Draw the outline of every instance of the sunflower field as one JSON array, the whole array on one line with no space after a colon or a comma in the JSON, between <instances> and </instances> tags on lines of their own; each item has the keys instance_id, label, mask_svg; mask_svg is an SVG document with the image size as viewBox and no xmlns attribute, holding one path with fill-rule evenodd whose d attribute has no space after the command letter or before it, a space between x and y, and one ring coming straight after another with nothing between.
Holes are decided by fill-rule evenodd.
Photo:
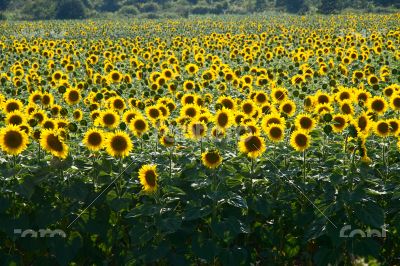
<instances>
[{"instance_id":1,"label":"sunflower field","mask_svg":"<svg viewBox=\"0 0 400 266\"><path fill-rule=\"evenodd\" d=\"M229 16L166 20L103 20L31 22L0 22L0 265L373 265L400 265L400 14L331 15L330 16Z\"/></svg>"}]
</instances>

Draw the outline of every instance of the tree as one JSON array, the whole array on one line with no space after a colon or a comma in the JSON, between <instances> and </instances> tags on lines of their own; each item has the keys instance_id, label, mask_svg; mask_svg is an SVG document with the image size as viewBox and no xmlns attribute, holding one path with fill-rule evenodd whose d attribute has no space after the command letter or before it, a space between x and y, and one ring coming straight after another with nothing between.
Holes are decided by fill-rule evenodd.
<instances>
[{"instance_id":1,"label":"tree","mask_svg":"<svg viewBox=\"0 0 400 266\"><path fill-rule=\"evenodd\" d=\"M286 7L287 12L292 13L297 13L304 12L307 8L305 4L304 0L287 0L285 1Z\"/></svg>"},{"instance_id":2,"label":"tree","mask_svg":"<svg viewBox=\"0 0 400 266\"><path fill-rule=\"evenodd\" d=\"M63 0L58 2L57 6L56 17L58 19L80 19L85 17L85 7L81 1L82 0Z\"/></svg>"},{"instance_id":3,"label":"tree","mask_svg":"<svg viewBox=\"0 0 400 266\"><path fill-rule=\"evenodd\" d=\"M118 0L103 0L103 5L102 3L101 9L102 11L113 12L118 11L120 7L119 2Z\"/></svg>"},{"instance_id":4,"label":"tree","mask_svg":"<svg viewBox=\"0 0 400 266\"><path fill-rule=\"evenodd\" d=\"M7 9L8 5L10 1L8 0L0 0L0 11Z\"/></svg>"},{"instance_id":5,"label":"tree","mask_svg":"<svg viewBox=\"0 0 400 266\"><path fill-rule=\"evenodd\" d=\"M322 0L321 3L321 5L319 9L319 12L325 14L331 14L338 10L337 1L335 0Z\"/></svg>"}]
</instances>

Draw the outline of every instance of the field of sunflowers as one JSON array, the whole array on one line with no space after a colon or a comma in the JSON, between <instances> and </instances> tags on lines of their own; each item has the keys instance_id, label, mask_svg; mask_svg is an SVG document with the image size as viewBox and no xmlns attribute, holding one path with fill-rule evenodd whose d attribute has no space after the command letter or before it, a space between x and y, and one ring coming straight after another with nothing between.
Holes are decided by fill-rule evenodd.
<instances>
[{"instance_id":1,"label":"field of sunflowers","mask_svg":"<svg viewBox=\"0 0 400 266\"><path fill-rule=\"evenodd\" d=\"M331 16L213 17L175 20L0 22L0 265L335 265L400 265L400 14L379 15L364 14Z\"/></svg>"}]
</instances>

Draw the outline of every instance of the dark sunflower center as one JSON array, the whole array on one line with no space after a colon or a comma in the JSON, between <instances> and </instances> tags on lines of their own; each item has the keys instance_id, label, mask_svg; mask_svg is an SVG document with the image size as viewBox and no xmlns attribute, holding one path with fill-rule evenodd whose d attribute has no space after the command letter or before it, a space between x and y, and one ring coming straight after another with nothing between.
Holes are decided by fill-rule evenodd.
<instances>
[{"instance_id":1,"label":"dark sunflower center","mask_svg":"<svg viewBox=\"0 0 400 266\"><path fill-rule=\"evenodd\" d=\"M390 130L389 127L388 123L384 122L380 123L379 123L377 127L378 131L379 132L385 134L387 134L389 131Z\"/></svg>"},{"instance_id":2,"label":"dark sunflower center","mask_svg":"<svg viewBox=\"0 0 400 266\"><path fill-rule=\"evenodd\" d=\"M262 93L261 93L257 95L256 98L258 102L262 103L266 101L266 95Z\"/></svg>"},{"instance_id":3,"label":"dark sunflower center","mask_svg":"<svg viewBox=\"0 0 400 266\"><path fill-rule=\"evenodd\" d=\"M21 146L23 142L23 139L21 133L17 131L9 131L5 133L4 138L4 142L5 146L10 148L15 149Z\"/></svg>"},{"instance_id":4,"label":"dark sunflower center","mask_svg":"<svg viewBox=\"0 0 400 266\"><path fill-rule=\"evenodd\" d=\"M51 149L57 152L61 152L65 149L64 148L61 141L58 138L58 137L53 134L50 134L47 138L47 144L50 148Z\"/></svg>"},{"instance_id":5,"label":"dark sunflower center","mask_svg":"<svg viewBox=\"0 0 400 266\"><path fill-rule=\"evenodd\" d=\"M400 108L400 98L398 97L396 97L395 99L394 97L393 104L396 108Z\"/></svg>"},{"instance_id":6,"label":"dark sunflower center","mask_svg":"<svg viewBox=\"0 0 400 266\"><path fill-rule=\"evenodd\" d=\"M290 112L294 109L293 108L291 104L285 104L282 109L285 113L292 113Z\"/></svg>"},{"instance_id":7,"label":"dark sunflower center","mask_svg":"<svg viewBox=\"0 0 400 266\"><path fill-rule=\"evenodd\" d=\"M105 114L103 118L103 122L107 125L111 125L115 123L115 118L113 114Z\"/></svg>"},{"instance_id":8,"label":"dark sunflower center","mask_svg":"<svg viewBox=\"0 0 400 266\"><path fill-rule=\"evenodd\" d=\"M112 75L112 79L115 81L119 80L120 78L120 77L119 73L113 73Z\"/></svg>"},{"instance_id":9,"label":"dark sunflower center","mask_svg":"<svg viewBox=\"0 0 400 266\"><path fill-rule=\"evenodd\" d=\"M329 102L329 98L325 95L320 95L318 98L318 103L323 104L323 103L327 103Z\"/></svg>"},{"instance_id":10,"label":"dark sunflower center","mask_svg":"<svg viewBox=\"0 0 400 266\"><path fill-rule=\"evenodd\" d=\"M146 171L145 175L146 183L151 187L155 187L156 185L156 175L154 171L153 170L150 170Z\"/></svg>"},{"instance_id":11,"label":"dark sunflower center","mask_svg":"<svg viewBox=\"0 0 400 266\"><path fill-rule=\"evenodd\" d=\"M213 164L217 163L218 161L219 163L220 158L219 154L215 152L208 152L205 157L205 159L208 163Z\"/></svg>"},{"instance_id":12,"label":"dark sunflower center","mask_svg":"<svg viewBox=\"0 0 400 266\"><path fill-rule=\"evenodd\" d=\"M7 112L11 112L15 110L19 110L19 105L17 103L13 102L12 102L8 104L7 104L6 108Z\"/></svg>"},{"instance_id":13,"label":"dark sunflower center","mask_svg":"<svg viewBox=\"0 0 400 266\"><path fill-rule=\"evenodd\" d=\"M53 129L54 127L54 123L50 121L46 121L43 125L43 128L48 129Z\"/></svg>"},{"instance_id":14,"label":"dark sunflower center","mask_svg":"<svg viewBox=\"0 0 400 266\"><path fill-rule=\"evenodd\" d=\"M344 126L345 122L345 120L341 117L336 117L335 119L334 117L335 126L338 128L342 128Z\"/></svg>"},{"instance_id":15,"label":"dark sunflower center","mask_svg":"<svg viewBox=\"0 0 400 266\"><path fill-rule=\"evenodd\" d=\"M44 95L42 98L42 102L44 105L48 105L50 102L50 97L48 95Z\"/></svg>"},{"instance_id":16,"label":"dark sunflower center","mask_svg":"<svg viewBox=\"0 0 400 266\"><path fill-rule=\"evenodd\" d=\"M351 114L351 107L347 104L343 104L341 110L342 108L343 113L347 114Z\"/></svg>"},{"instance_id":17,"label":"dark sunflower center","mask_svg":"<svg viewBox=\"0 0 400 266\"><path fill-rule=\"evenodd\" d=\"M255 136L251 136L247 138L246 138L245 142L245 146L248 151L251 152L255 152L260 150L261 148L262 143L259 137Z\"/></svg>"},{"instance_id":18,"label":"dark sunflower center","mask_svg":"<svg viewBox=\"0 0 400 266\"><path fill-rule=\"evenodd\" d=\"M145 129L146 125L144 121L142 120L139 120L135 121L134 125L135 129L139 131L143 131Z\"/></svg>"},{"instance_id":19,"label":"dark sunflower center","mask_svg":"<svg viewBox=\"0 0 400 266\"><path fill-rule=\"evenodd\" d=\"M306 117L302 117L300 120L300 124L303 129L310 129L312 125L312 120L310 118Z\"/></svg>"},{"instance_id":20,"label":"dark sunflower center","mask_svg":"<svg viewBox=\"0 0 400 266\"><path fill-rule=\"evenodd\" d=\"M247 103L243 105L243 111L247 114L251 113L253 110L253 106L251 104Z\"/></svg>"},{"instance_id":21,"label":"dark sunflower center","mask_svg":"<svg viewBox=\"0 0 400 266\"><path fill-rule=\"evenodd\" d=\"M186 115L190 117L192 117L196 116L196 112L197 113L195 108L188 108L186 111Z\"/></svg>"},{"instance_id":22,"label":"dark sunflower center","mask_svg":"<svg viewBox=\"0 0 400 266\"><path fill-rule=\"evenodd\" d=\"M194 97L192 96L188 96L186 97L185 98L185 103L188 104L194 103Z\"/></svg>"},{"instance_id":23,"label":"dark sunflower center","mask_svg":"<svg viewBox=\"0 0 400 266\"><path fill-rule=\"evenodd\" d=\"M18 115L13 115L15 116L11 116L9 120L9 122L10 124L19 125L22 123L22 117L21 117Z\"/></svg>"},{"instance_id":24,"label":"dark sunflower center","mask_svg":"<svg viewBox=\"0 0 400 266\"><path fill-rule=\"evenodd\" d=\"M342 92L340 95L340 99L342 100L349 99L350 98L350 94L347 92Z\"/></svg>"},{"instance_id":25,"label":"dark sunflower center","mask_svg":"<svg viewBox=\"0 0 400 266\"><path fill-rule=\"evenodd\" d=\"M390 127L392 132L396 132L398 130L399 126L397 122L393 121L390 122Z\"/></svg>"},{"instance_id":26,"label":"dark sunflower center","mask_svg":"<svg viewBox=\"0 0 400 266\"><path fill-rule=\"evenodd\" d=\"M364 117L360 117L358 120L358 125L361 130L364 130L366 128L367 124L367 119Z\"/></svg>"},{"instance_id":27,"label":"dark sunflower center","mask_svg":"<svg viewBox=\"0 0 400 266\"><path fill-rule=\"evenodd\" d=\"M371 106L374 111L378 111L378 112L383 110L384 108L384 103L380 100L377 100L373 101Z\"/></svg>"},{"instance_id":28,"label":"dark sunflower center","mask_svg":"<svg viewBox=\"0 0 400 266\"><path fill-rule=\"evenodd\" d=\"M79 99L79 93L76 91L70 91L68 95L68 99L73 102L78 101Z\"/></svg>"},{"instance_id":29,"label":"dark sunflower center","mask_svg":"<svg viewBox=\"0 0 400 266\"><path fill-rule=\"evenodd\" d=\"M277 127L273 127L270 129L270 133L273 138L277 138L276 139L281 137L283 132L282 132L281 128Z\"/></svg>"},{"instance_id":30,"label":"dark sunflower center","mask_svg":"<svg viewBox=\"0 0 400 266\"><path fill-rule=\"evenodd\" d=\"M95 132L91 133L88 137L88 140L89 144L93 146L97 146L101 144L102 140L102 139L101 135L97 132Z\"/></svg>"},{"instance_id":31,"label":"dark sunflower center","mask_svg":"<svg viewBox=\"0 0 400 266\"><path fill-rule=\"evenodd\" d=\"M232 101L228 99L225 99L221 102L224 107L229 109L233 109L233 103Z\"/></svg>"},{"instance_id":32,"label":"dark sunflower center","mask_svg":"<svg viewBox=\"0 0 400 266\"><path fill-rule=\"evenodd\" d=\"M121 152L126 150L128 146L127 140L122 136L114 136L111 141L111 146L114 151Z\"/></svg>"},{"instance_id":33,"label":"dark sunflower center","mask_svg":"<svg viewBox=\"0 0 400 266\"><path fill-rule=\"evenodd\" d=\"M275 97L277 100L281 100L284 99L285 95L282 91L279 91L275 92Z\"/></svg>"},{"instance_id":34,"label":"dark sunflower center","mask_svg":"<svg viewBox=\"0 0 400 266\"><path fill-rule=\"evenodd\" d=\"M151 118L158 118L160 114L159 110L154 108L150 110L149 114Z\"/></svg>"},{"instance_id":35,"label":"dark sunflower center","mask_svg":"<svg viewBox=\"0 0 400 266\"><path fill-rule=\"evenodd\" d=\"M124 107L124 103L121 99L118 99L114 100L113 104L116 109L122 109Z\"/></svg>"},{"instance_id":36,"label":"dark sunflower center","mask_svg":"<svg viewBox=\"0 0 400 266\"><path fill-rule=\"evenodd\" d=\"M224 127L228 124L228 115L225 113L220 113L217 120L219 126Z\"/></svg>"},{"instance_id":37,"label":"dark sunflower center","mask_svg":"<svg viewBox=\"0 0 400 266\"><path fill-rule=\"evenodd\" d=\"M307 144L307 137L303 134L298 134L295 138L295 143L300 147L305 147Z\"/></svg>"}]
</instances>

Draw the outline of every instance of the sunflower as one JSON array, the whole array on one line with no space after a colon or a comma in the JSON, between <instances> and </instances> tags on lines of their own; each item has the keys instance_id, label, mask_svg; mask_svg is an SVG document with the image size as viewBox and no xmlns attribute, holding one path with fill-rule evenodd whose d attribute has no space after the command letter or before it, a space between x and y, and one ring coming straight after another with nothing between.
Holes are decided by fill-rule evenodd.
<instances>
[{"instance_id":1,"label":"sunflower","mask_svg":"<svg viewBox=\"0 0 400 266\"><path fill-rule=\"evenodd\" d=\"M188 137L195 140L200 139L206 135L207 131L207 125L203 122L193 120L195 121L190 122L187 127L187 131Z\"/></svg>"},{"instance_id":2,"label":"sunflower","mask_svg":"<svg viewBox=\"0 0 400 266\"><path fill-rule=\"evenodd\" d=\"M279 113L270 113L272 114L265 115L263 118L261 122L261 126L265 133L266 131L267 133L269 125L276 124L285 125L285 119L282 117L281 117Z\"/></svg>"},{"instance_id":3,"label":"sunflower","mask_svg":"<svg viewBox=\"0 0 400 266\"><path fill-rule=\"evenodd\" d=\"M310 142L311 138L305 131L301 130L296 130L291 134L290 143L291 145L295 150L300 152L305 150L310 146Z\"/></svg>"},{"instance_id":4,"label":"sunflower","mask_svg":"<svg viewBox=\"0 0 400 266\"><path fill-rule=\"evenodd\" d=\"M192 74L190 75L196 74L199 69L197 65L192 63L189 63L189 64L185 66L185 70L190 74Z\"/></svg>"},{"instance_id":5,"label":"sunflower","mask_svg":"<svg viewBox=\"0 0 400 266\"><path fill-rule=\"evenodd\" d=\"M400 95L398 94L393 94L391 98L390 99L390 106L392 110L396 111L400 111Z\"/></svg>"},{"instance_id":6,"label":"sunflower","mask_svg":"<svg viewBox=\"0 0 400 266\"><path fill-rule=\"evenodd\" d=\"M133 118L129 124L129 129L133 132L135 136L139 137L143 135L148 129L148 124L145 118L140 116L136 116L138 117Z\"/></svg>"},{"instance_id":7,"label":"sunflower","mask_svg":"<svg viewBox=\"0 0 400 266\"><path fill-rule=\"evenodd\" d=\"M193 81L189 80L185 81L183 85L184 91L192 91L194 90L196 85L195 84Z\"/></svg>"},{"instance_id":8,"label":"sunflower","mask_svg":"<svg viewBox=\"0 0 400 266\"><path fill-rule=\"evenodd\" d=\"M251 116L255 114L256 110L256 108L252 100L246 99L248 100L244 100L241 104L241 108L243 112L244 113L248 116Z\"/></svg>"},{"instance_id":9,"label":"sunflower","mask_svg":"<svg viewBox=\"0 0 400 266\"><path fill-rule=\"evenodd\" d=\"M64 159L67 157L68 153L68 147L64 142L63 138L60 136L60 132L56 130L48 129L44 129L41 131L40 138L40 144L43 148L45 150L50 153L54 156Z\"/></svg>"},{"instance_id":10,"label":"sunflower","mask_svg":"<svg viewBox=\"0 0 400 266\"><path fill-rule=\"evenodd\" d=\"M352 104L351 100L343 100L342 102L341 100L340 107L340 111L344 114L349 115L353 115L354 113L354 106Z\"/></svg>"},{"instance_id":11,"label":"sunflower","mask_svg":"<svg viewBox=\"0 0 400 266\"><path fill-rule=\"evenodd\" d=\"M8 100L4 102L2 108L5 113L9 113L17 110L20 111L22 111L23 107L23 105L21 101L17 99L8 99Z\"/></svg>"},{"instance_id":12,"label":"sunflower","mask_svg":"<svg viewBox=\"0 0 400 266\"><path fill-rule=\"evenodd\" d=\"M119 96L114 96L110 98L107 101L109 108L110 108L117 111L124 111L126 107L126 106L125 102L123 98Z\"/></svg>"},{"instance_id":13,"label":"sunflower","mask_svg":"<svg viewBox=\"0 0 400 266\"><path fill-rule=\"evenodd\" d=\"M216 103L219 104L220 104L227 109L234 110L235 110L236 106L236 102L234 100L231 96L223 96L219 97Z\"/></svg>"},{"instance_id":14,"label":"sunflower","mask_svg":"<svg viewBox=\"0 0 400 266\"><path fill-rule=\"evenodd\" d=\"M289 116L293 116L296 110L296 105L293 101L289 100L282 101L279 107L280 112L284 113Z\"/></svg>"},{"instance_id":15,"label":"sunflower","mask_svg":"<svg viewBox=\"0 0 400 266\"><path fill-rule=\"evenodd\" d=\"M116 70L114 70L110 72L107 78L108 78L108 80L112 83L118 83L122 81L123 75Z\"/></svg>"},{"instance_id":16,"label":"sunflower","mask_svg":"<svg viewBox=\"0 0 400 266\"><path fill-rule=\"evenodd\" d=\"M226 129L229 128L233 121L232 115L230 110L225 108L222 108L216 112L214 119L216 126L222 129Z\"/></svg>"},{"instance_id":17,"label":"sunflower","mask_svg":"<svg viewBox=\"0 0 400 266\"><path fill-rule=\"evenodd\" d=\"M76 109L75 111L74 109L73 116L74 120L79 121L81 121L83 117L83 113L80 109Z\"/></svg>"},{"instance_id":18,"label":"sunflower","mask_svg":"<svg viewBox=\"0 0 400 266\"><path fill-rule=\"evenodd\" d=\"M63 93L63 97L65 101L68 105L74 105L79 103L81 99L81 94L79 89L75 88L68 88L64 94Z\"/></svg>"},{"instance_id":19,"label":"sunflower","mask_svg":"<svg viewBox=\"0 0 400 266\"><path fill-rule=\"evenodd\" d=\"M91 151L97 151L103 148L105 142L106 136L105 132L99 129L94 128L90 128L85 134L82 143Z\"/></svg>"},{"instance_id":20,"label":"sunflower","mask_svg":"<svg viewBox=\"0 0 400 266\"><path fill-rule=\"evenodd\" d=\"M251 134L252 133L249 133L242 136L239 142L239 151L246 154L248 157L252 158L256 158L262 155L266 149L265 143L264 139L260 136Z\"/></svg>"},{"instance_id":21,"label":"sunflower","mask_svg":"<svg viewBox=\"0 0 400 266\"><path fill-rule=\"evenodd\" d=\"M200 112L200 108L196 105L192 104L188 104L188 105L183 106L180 111L180 116L183 117L188 117L193 118L197 116Z\"/></svg>"},{"instance_id":22,"label":"sunflower","mask_svg":"<svg viewBox=\"0 0 400 266\"><path fill-rule=\"evenodd\" d=\"M316 122L310 115L306 114L300 114L296 116L295 122L296 128L299 129L306 130L304 131L308 132L314 129L316 125Z\"/></svg>"},{"instance_id":23,"label":"sunflower","mask_svg":"<svg viewBox=\"0 0 400 266\"><path fill-rule=\"evenodd\" d=\"M266 133L268 137L271 141L276 143L280 142L284 139L285 133L285 129L283 125L273 124L267 128L267 132Z\"/></svg>"},{"instance_id":24,"label":"sunflower","mask_svg":"<svg viewBox=\"0 0 400 266\"><path fill-rule=\"evenodd\" d=\"M320 90L315 94L315 98L316 104L328 104L332 102L332 97L327 93Z\"/></svg>"},{"instance_id":25,"label":"sunflower","mask_svg":"<svg viewBox=\"0 0 400 266\"><path fill-rule=\"evenodd\" d=\"M388 120L389 126L390 124L391 133L393 136L397 136L399 134L400 128L400 120L395 118L393 118Z\"/></svg>"},{"instance_id":26,"label":"sunflower","mask_svg":"<svg viewBox=\"0 0 400 266\"><path fill-rule=\"evenodd\" d=\"M369 130L371 126L371 122L369 117L364 111L361 115L356 118L353 119L352 123L356 128L358 132L362 132L367 133Z\"/></svg>"},{"instance_id":27,"label":"sunflower","mask_svg":"<svg viewBox=\"0 0 400 266\"><path fill-rule=\"evenodd\" d=\"M279 103L285 101L287 98L288 93L287 89L279 87L272 89L271 96L272 100L277 103Z\"/></svg>"},{"instance_id":28,"label":"sunflower","mask_svg":"<svg viewBox=\"0 0 400 266\"><path fill-rule=\"evenodd\" d=\"M44 106L49 106L53 105L54 101L54 96L50 93L46 93L42 94L41 100L41 104Z\"/></svg>"},{"instance_id":29,"label":"sunflower","mask_svg":"<svg viewBox=\"0 0 400 266\"><path fill-rule=\"evenodd\" d=\"M370 86L371 86L375 85L379 83L379 81L378 77L374 75L371 75L367 77L367 81Z\"/></svg>"},{"instance_id":30,"label":"sunflower","mask_svg":"<svg viewBox=\"0 0 400 266\"><path fill-rule=\"evenodd\" d=\"M377 113L378 115L382 115L386 112L387 108L387 104L388 105L386 101L383 97L378 96L374 96L374 97L369 99L368 104L368 109L373 112Z\"/></svg>"},{"instance_id":31,"label":"sunflower","mask_svg":"<svg viewBox=\"0 0 400 266\"><path fill-rule=\"evenodd\" d=\"M222 158L218 150L210 150L212 151L207 151L202 153L201 158L202 156L202 161L203 165L211 169L214 169L218 167L222 162Z\"/></svg>"},{"instance_id":32,"label":"sunflower","mask_svg":"<svg viewBox=\"0 0 400 266\"><path fill-rule=\"evenodd\" d=\"M113 133L109 133L107 136L106 142L105 144L106 150L108 154L114 157L122 157L122 158L127 156L133 148L133 145L131 140L128 134L127 133L120 130L117 130Z\"/></svg>"},{"instance_id":33,"label":"sunflower","mask_svg":"<svg viewBox=\"0 0 400 266\"><path fill-rule=\"evenodd\" d=\"M332 118L332 130L336 133L340 133L347 127L349 119L347 115L339 114L334 114Z\"/></svg>"},{"instance_id":34,"label":"sunflower","mask_svg":"<svg viewBox=\"0 0 400 266\"><path fill-rule=\"evenodd\" d=\"M18 155L24 151L27 147L29 140L28 136L19 126L15 125L9 125L4 128L0 129L0 148L6 153L12 155Z\"/></svg>"},{"instance_id":35,"label":"sunflower","mask_svg":"<svg viewBox=\"0 0 400 266\"><path fill-rule=\"evenodd\" d=\"M20 111L16 110L14 111L6 114L6 116L5 121L7 125L10 124L15 125L19 125L25 123L26 123L26 116Z\"/></svg>"},{"instance_id":36,"label":"sunflower","mask_svg":"<svg viewBox=\"0 0 400 266\"><path fill-rule=\"evenodd\" d=\"M390 124L386 121L379 121L375 123L374 124L374 128L373 126L374 133L378 136L383 138L389 136L391 132Z\"/></svg>"},{"instance_id":37,"label":"sunflower","mask_svg":"<svg viewBox=\"0 0 400 266\"><path fill-rule=\"evenodd\" d=\"M146 107L146 113L148 118L154 123L159 120L162 115L162 112L159 110L157 106L148 106L150 107Z\"/></svg>"},{"instance_id":38,"label":"sunflower","mask_svg":"<svg viewBox=\"0 0 400 266\"><path fill-rule=\"evenodd\" d=\"M161 144L162 145L166 147L170 147L174 146L175 142L175 136L171 134L164 134L166 135L162 135L159 140Z\"/></svg>"},{"instance_id":39,"label":"sunflower","mask_svg":"<svg viewBox=\"0 0 400 266\"><path fill-rule=\"evenodd\" d=\"M111 110L106 110L108 111L101 111L99 117L97 117L95 121L95 125L97 125L109 128L116 128L118 125L120 121L120 117L116 112Z\"/></svg>"},{"instance_id":40,"label":"sunflower","mask_svg":"<svg viewBox=\"0 0 400 266\"><path fill-rule=\"evenodd\" d=\"M156 191L158 186L157 183L158 178L157 169L156 165L152 165L148 164L147 165L143 165L140 169L138 173L139 179L142 186L144 192L152 193Z\"/></svg>"}]
</instances>

